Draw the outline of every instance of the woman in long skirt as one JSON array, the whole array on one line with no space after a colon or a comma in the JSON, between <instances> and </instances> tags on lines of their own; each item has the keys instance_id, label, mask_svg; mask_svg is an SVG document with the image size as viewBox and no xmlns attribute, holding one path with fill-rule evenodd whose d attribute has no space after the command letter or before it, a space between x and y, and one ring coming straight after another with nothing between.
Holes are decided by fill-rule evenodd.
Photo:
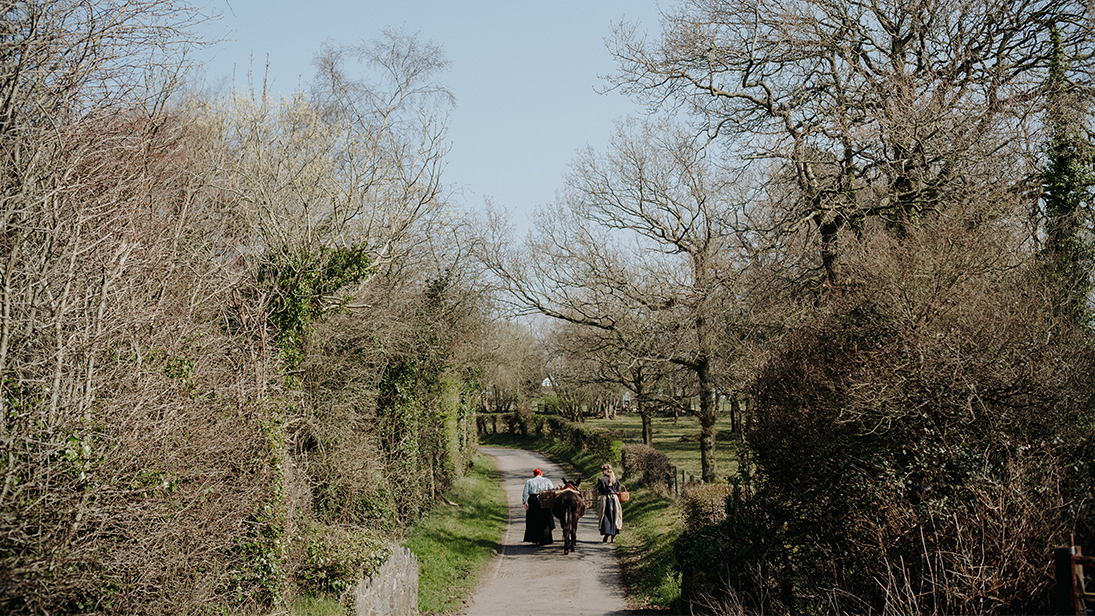
<instances>
[{"instance_id":1,"label":"woman in long skirt","mask_svg":"<svg viewBox=\"0 0 1095 616\"><path fill-rule=\"evenodd\" d=\"M553 524L551 508L541 508L539 497L539 491L553 489L553 483L542 475L541 469L534 469L533 477L526 481L522 496L522 500L526 510L526 526L523 541L533 543L539 546L553 543L552 532Z\"/></svg>"},{"instance_id":2,"label":"woman in long skirt","mask_svg":"<svg viewBox=\"0 0 1095 616\"><path fill-rule=\"evenodd\" d=\"M619 481L613 472L611 464L606 464L601 466L602 476L598 481L597 487L600 513L599 526L602 537L602 542L613 542L616 535L621 531L623 526L622 513L622 508L617 496L618 492L622 489Z\"/></svg>"}]
</instances>

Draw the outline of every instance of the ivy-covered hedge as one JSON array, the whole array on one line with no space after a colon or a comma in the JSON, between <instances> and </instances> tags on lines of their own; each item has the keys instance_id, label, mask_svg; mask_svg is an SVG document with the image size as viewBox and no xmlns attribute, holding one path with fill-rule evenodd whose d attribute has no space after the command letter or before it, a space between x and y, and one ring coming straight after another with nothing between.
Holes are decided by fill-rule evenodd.
<instances>
[{"instance_id":1,"label":"ivy-covered hedge","mask_svg":"<svg viewBox=\"0 0 1095 616\"><path fill-rule=\"evenodd\" d=\"M307 521L298 540L301 544L302 561L295 573L298 591L320 594L336 594L347 600L347 593L351 592L364 576L376 574L380 567L391 554L391 550L383 535L361 528L349 528L327 525L314 521Z\"/></svg>"}]
</instances>

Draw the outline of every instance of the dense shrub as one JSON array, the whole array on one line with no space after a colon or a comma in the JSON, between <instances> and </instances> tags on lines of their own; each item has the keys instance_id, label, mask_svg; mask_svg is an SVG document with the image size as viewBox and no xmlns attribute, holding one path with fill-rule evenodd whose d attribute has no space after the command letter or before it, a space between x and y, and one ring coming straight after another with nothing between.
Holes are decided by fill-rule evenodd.
<instances>
[{"instance_id":1,"label":"dense shrub","mask_svg":"<svg viewBox=\"0 0 1095 616\"><path fill-rule=\"evenodd\" d=\"M455 339L435 337L431 346L418 343L440 326L428 313L439 289L428 287L406 289L400 293L369 294L368 301L373 308L368 314L333 313L314 325L301 361L301 402L295 412L292 455L308 479L314 511L325 523L360 525L393 531L416 519L457 478L464 475L476 442L474 406L479 385L465 376L458 359L451 356ZM467 329L477 325L469 316L449 311L456 321L447 325Z\"/></svg>"},{"instance_id":2,"label":"dense shrub","mask_svg":"<svg viewBox=\"0 0 1095 616\"><path fill-rule=\"evenodd\" d=\"M622 472L633 482L638 481L649 487L658 494L662 495L666 494L674 478L674 469L669 459L666 455L650 446L639 444L630 444L622 446L621 459Z\"/></svg>"},{"instance_id":3,"label":"dense shrub","mask_svg":"<svg viewBox=\"0 0 1095 616\"><path fill-rule=\"evenodd\" d=\"M383 535L362 528L340 527L305 521L302 534L296 540L299 544L301 563L295 574L298 590L308 593L341 595L345 601L348 595L366 575L374 575L391 553L390 545L384 544Z\"/></svg>"},{"instance_id":4,"label":"dense shrub","mask_svg":"<svg viewBox=\"0 0 1095 616\"><path fill-rule=\"evenodd\" d=\"M691 504L685 509L686 525L674 546L674 556L681 575L681 592L682 610L691 613L795 613L788 606L795 604L793 552L785 542L787 523L778 510L768 508L759 498L745 496L740 488L733 488L727 497L725 485L713 491L692 483L701 490L692 492ZM827 610L836 614L840 610Z\"/></svg>"},{"instance_id":5,"label":"dense shrub","mask_svg":"<svg viewBox=\"0 0 1095 616\"><path fill-rule=\"evenodd\" d=\"M1051 579L1049 548L1067 543L1070 533L1091 540L1084 498L1094 488L1087 450L1091 441L1094 354L1089 341L1045 303L1036 269L989 228L971 229L955 211L897 239L883 233L866 233L856 252L847 253L849 287L831 298L786 338L753 385L751 427L747 438L756 475L731 522L712 526L728 562L744 557L746 571L727 571L725 581L750 607L763 610L832 611L841 599L854 610L962 613L1020 613L1045 609ZM781 549L757 548L768 537L777 537ZM767 571L759 586L750 571Z\"/></svg>"},{"instance_id":6,"label":"dense shrub","mask_svg":"<svg viewBox=\"0 0 1095 616\"><path fill-rule=\"evenodd\" d=\"M153 119L121 111L109 117L57 128L34 146L54 155L48 169L36 169L38 192L30 186L5 194L5 204L19 215L5 218L7 269L3 331L11 338L0 344L3 391L0 510L0 609L9 612L191 613L204 605L225 605L237 610L276 599L283 586L277 528L285 509L281 497L285 407L273 377L279 369L272 347L264 343L261 308L243 300L253 295L254 272L247 260L222 258L237 238L219 215L223 204L201 178L203 137L186 117L164 116Z\"/></svg>"},{"instance_id":7,"label":"dense shrub","mask_svg":"<svg viewBox=\"0 0 1095 616\"><path fill-rule=\"evenodd\" d=\"M324 118L300 96L279 102L250 100L253 105L165 103L171 93L147 91L169 50L162 49L194 15L180 2L86 2L6 4L3 56L0 139L0 279L0 611L7 613L187 614L204 613L270 613L300 590L343 588L381 553L368 548L374 533L394 534L465 470L475 441L472 405L477 398L475 332L486 323L478 298L458 273L397 245L402 239L315 221L352 221L358 216L317 211L315 207L361 206L377 226L418 234L417 221L440 208L425 172L392 171L392 177L362 180L345 166L352 161L375 170L409 163L390 129L379 144L375 132ZM381 196L345 195L386 183ZM367 302L368 311L348 305L354 296ZM389 276L382 276L376 258L382 252ZM409 176L413 191L392 186ZM292 547L303 531L307 548Z\"/></svg>"},{"instance_id":8,"label":"dense shrub","mask_svg":"<svg viewBox=\"0 0 1095 616\"><path fill-rule=\"evenodd\" d=\"M683 486L679 503L686 529L693 530L719 524L727 519L727 499L729 495L730 486L726 484L714 484L688 483Z\"/></svg>"}]
</instances>

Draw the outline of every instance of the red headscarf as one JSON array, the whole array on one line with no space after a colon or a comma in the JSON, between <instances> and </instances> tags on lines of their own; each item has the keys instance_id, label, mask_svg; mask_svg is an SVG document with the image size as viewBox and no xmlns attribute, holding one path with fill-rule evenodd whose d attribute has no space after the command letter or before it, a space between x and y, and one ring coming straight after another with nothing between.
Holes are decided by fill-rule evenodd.
<instances>
[{"instance_id":1,"label":"red headscarf","mask_svg":"<svg viewBox=\"0 0 1095 616\"><path fill-rule=\"evenodd\" d=\"M533 474L534 472L534 476L540 476L542 475L542 471L539 469L534 469Z\"/></svg>"}]
</instances>

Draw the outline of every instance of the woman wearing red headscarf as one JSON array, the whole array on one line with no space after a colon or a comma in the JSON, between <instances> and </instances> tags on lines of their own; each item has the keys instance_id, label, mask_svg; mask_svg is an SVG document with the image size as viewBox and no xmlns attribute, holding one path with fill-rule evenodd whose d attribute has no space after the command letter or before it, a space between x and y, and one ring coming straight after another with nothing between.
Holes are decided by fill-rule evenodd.
<instances>
[{"instance_id":1,"label":"woman wearing red headscarf","mask_svg":"<svg viewBox=\"0 0 1095 616\"><path fill-rule=\"evenodd\" d=\"M550 508L540 508L539 493L543 490L549 490L554 488L552 481L544 477L540 469L534 469L532 478L526 481L522 496L522 501L526 510L526 527L523 541L533 543L539 546L553 543L552 532L553 522Z\"/></svg>"}]
</instances>

